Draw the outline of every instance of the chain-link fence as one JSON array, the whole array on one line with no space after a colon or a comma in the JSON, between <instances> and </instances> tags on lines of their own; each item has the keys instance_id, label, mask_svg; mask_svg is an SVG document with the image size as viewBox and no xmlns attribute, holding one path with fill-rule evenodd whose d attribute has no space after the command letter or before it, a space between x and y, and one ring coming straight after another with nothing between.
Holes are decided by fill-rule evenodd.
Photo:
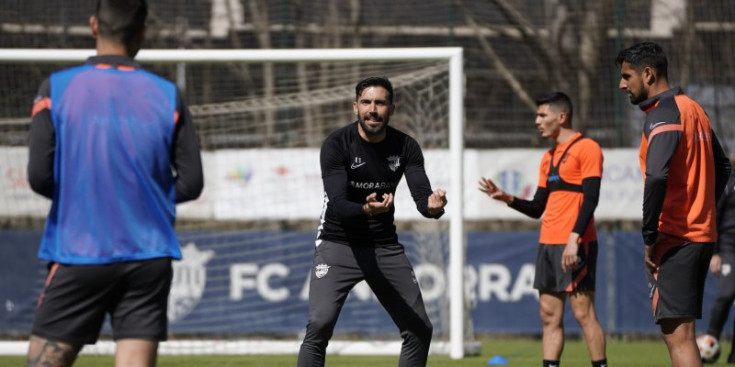
<instances>
[{"instance_id":1,"label":"chain-link fence","mask_svg":"<svg viewBox=\"0 0 735 367\"><path fill-rule=\"evenodd\" d=\"M642 117L617 88L618 70L613 61L619 49L644 39L661 43L670 58L670 82L683 88L706 108L719 135L731 152L735 145L735 82L735 3L727 0L696 1L688 0L483 0L405 1L317 0L151 0L146 48L214 48L241 49L264 48L343 48L461 46L465 49L466 91L466 147L474 148L530 147L543 145L533 125L534 97L554 89L568 92L575 105L575 127L597 139L604 147L628 147L637 145ZM0 15L0 48L92 48L93 43L87 22L95 1L72 1L7 0ZM31 101L38 85L51 69L45 65L13 66L0 65L4 91L0 97L0 144L24 144ZM186 97L192 106L220 101L227 82L244 91L261 90L278 84L282 69L255 79L245 65L188 74ZM328 64L301 74L313 86L328 78L333 71ZM272 116L274 129L289 129L289 123L278 123L279 116Z\"/></svg>"}]
</instances>

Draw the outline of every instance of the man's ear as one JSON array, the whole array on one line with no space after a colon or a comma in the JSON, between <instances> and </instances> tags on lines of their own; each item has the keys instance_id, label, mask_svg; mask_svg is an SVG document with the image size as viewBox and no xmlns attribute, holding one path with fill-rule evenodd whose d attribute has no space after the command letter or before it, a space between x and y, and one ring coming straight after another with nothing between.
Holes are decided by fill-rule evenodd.
<instances>
[{"instance_id":1,"label":"man's ear","mask_svg":"<svg viewBox=\"0 0 735 367\"><path fill-rule=\"evenodd\" d=\"M99 35L98 24L98 20L96 16L95 15L91 15L89 19L89 22L91 31L93 38L97 39Z\"/></svg>"},{"instance_id":2,"label":"man's ear","mask_svg":"<svg viewBox=\"0 0 735 367\"><path fill-rule=\"evenodd\" d=\"M395 104L391 104L389 108L388 113L389 116L393 114L395 110Z\"/></svg>"},{"instance_id":3,"label":"man's ear","mask_svg":"<svg viewBox=\"0 0 735 367\"><path fill-rule=\"evenodd\" d=\"M563 127L568 127L569 124L568 117L567 113L563 111L560 111L558 115L559 120L560 122Z\"/></svg>"},{"instance_id":4,"label":"man's ear","mask_svg":"<svg viewBox=\"0 0 735 367\"><path fill-rule=\"evenodd\" d=\"M657 76L656 71L651 67L646 67L645 66L642 72L642 76L643 80L646 85L650 85L654 84L657 80Z\"/></svg>"}]
</instances>

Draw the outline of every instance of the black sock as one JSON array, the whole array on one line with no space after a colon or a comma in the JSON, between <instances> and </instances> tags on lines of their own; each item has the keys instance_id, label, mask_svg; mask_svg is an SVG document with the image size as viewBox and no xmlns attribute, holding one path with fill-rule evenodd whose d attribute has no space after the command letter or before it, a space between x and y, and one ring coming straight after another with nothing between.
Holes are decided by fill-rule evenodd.
<instances>
[{"instance_id":1,"label":"black sock","mask_svg":"<svg viewBox=\"0 0 735 367\"><path fill-rule=\"evenodd\" d=\"M592 361L592 366L595 367L608 367L606 358L601 360L596 361Z\"/></svg>"},{"instance_id":2,"label":"black sock","mask_svg":"<svg viewBox=\"0 0 735 367\"><path fill-rule=\"evenodd\" d=\"M543 363L543 367L559 367L560 365L560 361L558 360L545 360L544 358Z\"/></svg>"}]
</instances>

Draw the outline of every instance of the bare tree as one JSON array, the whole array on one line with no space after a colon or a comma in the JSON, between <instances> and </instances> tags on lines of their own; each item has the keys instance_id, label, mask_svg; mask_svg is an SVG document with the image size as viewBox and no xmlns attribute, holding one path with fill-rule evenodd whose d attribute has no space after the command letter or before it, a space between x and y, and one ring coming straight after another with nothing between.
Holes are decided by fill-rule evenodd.
<instances>
[{"instance_id":1,"label":"bare tree","mask_svg":"<svg viewBox=\"0 0 735 367\"><path fill-rule=\"evenodd\" d=\"M272 45L270 31L269 10L266 0L249 0L248 3L252 18L252 22L254 26L259 45L261 49L271 49ZM271 100L275 94L275 84L274 65L271 63L263 63L263 93L266 100ZM264 113L264 122L265 128L264 147L269 146L275 142L275 111L268 109Z\"/></svg>"},{"instance_id":2,"label":"bare tree","mask_svg":"<svg viewBox=\"0 0 735 367\"><path fill-rule=\"evenodd\" d=\"M303 107L302 112L305 137L305 143L311 147L318 146L319 142L319 132L321 129L321 121L317 121L315 117L317 114L317 108L307 103ZM306 47L306 33L304 29L303 10L304 5L301 0L295 0L294 7L296 11L294 22L294 37L295 47L301 49ZM308 92L310 85L309 81L310 77L309 73L304 63L298 63L296 66L296 72L299 91L304 94Z\"/></svg>"},{"instance_id":3,"label":"bare tree","mask_svg":"<svg viewBox=\"0 0 735 367\"><path fill-rule=\"evenodd\" d=\"M679 85L685 89L689 82L693 59L694 51L694 44L696 37L696 32L694 16L694 11L684 11L685 16L684 23L682 27L683 32L681 60L681 71L679 77Z\"/></svg>"},{"instance_id":4,"label":"bare tree","mask_svg":"<svg viewBox=\"0 0 735 367\"><path fill-rule=\"evenodd\" d=\"M455 0L455 2L460 8L464 14L469 25L474 29L481 47L483 51L494 67L506 81L519 98L525 104L531 109L535 109L535 103L526 90L508 67L506 67L505 63L497 53L484 35L480 31L480 27L475 20L471 12L464 5L462 0Z\"/></svg>"},{"instance_id":5,"label":"bare tree","mask_svg":"<svg viewBox=\"0 0 735 367\"><path fill-rule=\"evenodd\" d=\"M576 3L582 5L577 9L581 21L578 28L571 31L580 38L570 50L579 65L577 69L577 86L576 90L578 118L575 123L578 129L583 129L585 125L589 123L593 101L593 97L596 93L594 86L594 80L600 77L598 70L600 55L609 25L602 14L608 14L611 9L611 1L605 0Z\"/></svg>"},{"instance_id":6,"label":"bare tree","mask_svg":"<svg viewBox=\"0 0 735 367\"><path fill-rule=\"evenodd\" d=\"M545 2L547 9L547 15L544 27L535 27L509 0L485 0L497 9L517 32L521 40L544 68L546 77L542 84L549 85L552 89L564 91L577 101L576 106L577 112L576 127L582 129L589 119L591 114L592 97L595 93L593 80L600 75L597 71L602 47L609 24L609 17L604 17L611 9L612 0L593 0L582 2L570 0L550 0ZM531 109L535 110L535 104L531 96L530 85L526 85L514 73L507 60L498 55L489 39L480 32L480 26L472 13L461 0L455 0L469 25L476 29L477 41L493 67L506 81L518 98Z\"/></svg>"}]
</instances>

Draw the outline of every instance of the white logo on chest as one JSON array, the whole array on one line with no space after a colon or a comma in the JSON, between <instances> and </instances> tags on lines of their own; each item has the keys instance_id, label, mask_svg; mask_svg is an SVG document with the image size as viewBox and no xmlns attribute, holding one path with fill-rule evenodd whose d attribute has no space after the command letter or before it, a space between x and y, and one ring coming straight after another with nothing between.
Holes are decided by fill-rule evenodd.
<instances>
[{"instance_id":1,"label":"white logo on chest","mask_svg":"<svg viewBox=\"0 0 735 367\"><path fill-rule=\"evenodd\" d=\"M351 165L350 167L351 169L355 169L360 167L366 164L366 162L363 162L361 158L359 157L355 157L354 161Z\"/></svg>"},{"instance_id":2,"label":"white logo on chest","mask_svg":"<svg viewBox=\"0 0 735 367\"><path fill-rule=\"evenodd\" d=\"M389 163L389 168L394 172L399 168L401 164L400 161L400 156L388 156L387 159Z\"/></svg>"}]
</instances>

